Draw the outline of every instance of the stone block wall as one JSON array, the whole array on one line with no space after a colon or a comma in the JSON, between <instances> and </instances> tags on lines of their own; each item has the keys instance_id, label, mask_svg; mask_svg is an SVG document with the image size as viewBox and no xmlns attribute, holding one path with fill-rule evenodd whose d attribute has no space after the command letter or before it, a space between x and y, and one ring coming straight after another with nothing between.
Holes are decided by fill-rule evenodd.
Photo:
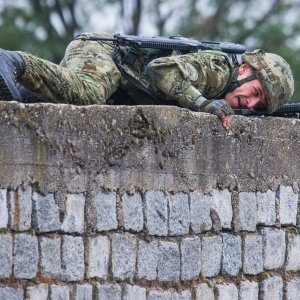
<instances>
[{"instance_id":1,"label":"stone block wall","mask_svg":"<svg viewBox=\"0 0 300 300\"><path fill-rule=\"evenodd\" d=\"M300 120L293 119L236 117L232 129L226 133L213 116L171 107L77 107L66 105L27 105L1 102L0 107L0 248L0 300L15 299L47 300L70 299L82 300L107 299L117 300L192 299L300 299L300 235L298 231L300 220L299 189L300 167L299 148Z\"/></svg>"}]
</instances>

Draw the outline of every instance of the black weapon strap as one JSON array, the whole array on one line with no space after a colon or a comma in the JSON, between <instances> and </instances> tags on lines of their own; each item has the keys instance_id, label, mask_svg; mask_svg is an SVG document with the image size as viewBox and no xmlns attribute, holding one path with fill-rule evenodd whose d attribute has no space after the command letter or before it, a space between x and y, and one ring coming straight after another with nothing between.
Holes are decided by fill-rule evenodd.
<instances>
[{"instance_id":1,"label":"black weapon strap","mask_svg":"<svg viewBox=\"0 0 300 300\"><path fill-rule=\"evenodd\" d=\"M151 90L145 86L139 81L135 78L126 72L126 71L123 65L122 57L120 51L121 51L118 46L115 46L114 52L113 55L113 59L119 70L124 77L125 78L132 84L136 87L141 90L147 94L155 101L157 101L157 99L153 94Z\"/></svg>"},{"instance_id":2,"label":"black weapon strap","mask_svg":"<svg viewBox=\"0 0 300 300\"><path fill-rule=\"evenodd\" d=\"M231 82L224 92L223 94L224 96L228 93L231 92L242 85L255 79L257 79L256 75L254 74L251 75L245 78L238 80L238 70L234 71L232 77Z\"/></svg>"}]
</instances>

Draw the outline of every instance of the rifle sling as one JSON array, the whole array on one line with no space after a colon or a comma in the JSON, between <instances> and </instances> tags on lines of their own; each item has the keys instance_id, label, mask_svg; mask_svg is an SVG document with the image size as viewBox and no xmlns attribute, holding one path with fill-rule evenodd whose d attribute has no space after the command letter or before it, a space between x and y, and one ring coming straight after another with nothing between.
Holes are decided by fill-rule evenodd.
<instances>
[{"instance_id":1,"label":"rifle sling","mask_svg":"<svg viewBox=\"0 0 300 300\"><path fill-rule=\"evenodd\" d=\"M150 89L146 87L134 77L127 73L122 63L122 57L120 53L120 49L116 46L114 51L113 58L116 65L123 76L133 85L144 92L152 98L153 100L157 102L158 101L156 97L155 97Z\"/></svg>"}]
</instances>

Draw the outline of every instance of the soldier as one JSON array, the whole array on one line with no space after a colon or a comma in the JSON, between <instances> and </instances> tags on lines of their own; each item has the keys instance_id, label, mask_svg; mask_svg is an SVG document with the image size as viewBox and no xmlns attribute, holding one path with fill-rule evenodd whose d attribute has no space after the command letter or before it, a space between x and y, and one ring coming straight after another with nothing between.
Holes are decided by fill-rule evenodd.
<instances>
[{"instance_id":1,"label":"soldier","mask_svg":"<svg viewBox=\"0 0 300 300\"><path fill-rule=\"evenodd\" d=\"M58 65L34 56L28 53L0 50L0 98L4 100L14 100L24 102L35 102L39 101L57 103L65 103L81 105L114 103L118 104L127 103L127 99L131 99L136 104L174 104L199 112L206 112L216 115L221 121L225 129L229 128L234 108L246 108L263 107L270 113L274 111L281 105L289 101L294 91L294 83L291 69L285 60L278 55L257 50L242 55L243 62L239 66L234 66L227 54L219 51L200 51L196 53L181 54L171 53L167 56L156 55L155 59L146 62L138 58L134 61L118 63L129 49L125 47L120 47L117 53L113 43L106 41L95 41L88 38L92 36L112 37L111 34L86 33L78 36L68 45L62 62Z\"/></svg>"}]
</instances>

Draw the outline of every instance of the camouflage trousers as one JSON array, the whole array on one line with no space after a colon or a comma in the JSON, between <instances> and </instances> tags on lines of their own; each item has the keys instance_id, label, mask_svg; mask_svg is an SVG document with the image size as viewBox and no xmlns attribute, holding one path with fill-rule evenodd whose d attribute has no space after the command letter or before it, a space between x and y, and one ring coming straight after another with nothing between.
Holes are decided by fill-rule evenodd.
<instances>
[{"instance_id":1,"label":"camouflage trousers","mask_svg":"<svg viewBox=\"0 0 300 300\"><path fill-rule=\"evenodd\" d=\"M102 42L78 40L74 39L68 46L62 62L58 65L24 52L18 52L24 59L26 66L25 72L18 81L23 86L47 102L58 103L68 103L77 105L104 104L107 99L116 91L121 82L121 74L114 62L112 56L114 47L111 42ZM102 34L102 36L112 36L109 34Z\"/></svg>"}]
</instances>

